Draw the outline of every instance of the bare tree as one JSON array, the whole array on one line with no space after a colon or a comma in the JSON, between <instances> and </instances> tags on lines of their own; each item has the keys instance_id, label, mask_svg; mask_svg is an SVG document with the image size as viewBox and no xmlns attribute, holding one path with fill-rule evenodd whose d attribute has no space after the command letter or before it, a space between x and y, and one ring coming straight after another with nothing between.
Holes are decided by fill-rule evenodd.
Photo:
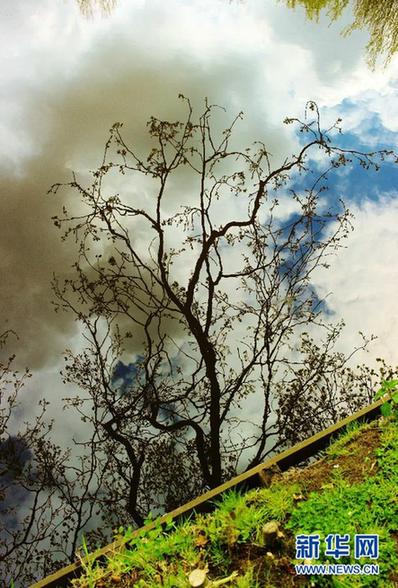
<instances>
[{"instance_id":1,"label":"bare tree","mask_svg":"<svg viewBox=\"0 0 398 588\"><path fill-rule=\"evenodd\" d=\"M0 573L4 581L24 579L29 581L33 578L34 558L40 544L51 535L51 518L52 512L51 497L46 491L40 478L32 465L32 446L45 440L46 432L44 421L46 403L42 402L41 411L33 424L27 425L24 431L13 434L10 430L11 421L18 407L19 396L26 381L31 375L28 370L21 374L11 368L16 356L10 356L0 363L0 489L1 501L0 506L1 522ZM0 335L0 349L4 348L7 338L14 333L8 330ZM15 569L15 562L20 558L29 562L24 571Z\"/></svg>"},{"instance_id":2,"label":"bare tree","mask_svg":"<svg viewBox=\"0 0 398 588\"><path fill-rule=\"evenodd\" d=\"M302 439L370 401L380 380L395 378L397 371L381 361L380 374L364 366L350 367L350 357L334 350L344 324L327 324L321 301L311 285L311 273L341 246L351 228L349 211L338 198L328 210L322 197L329 172L355 161L369 170L392 152L364 153L337 147L329 136L339 129L339 122L323 132L317 107L311 101L307 106L305 120L285 119L287 124L296 123L306 139L299 152L272 169L270 156L262 142L242 152L231 147L240 114L224 132L215 132L215 107L207 104L196 122L189 100L183 99L188 109L185 123L150 120L147 128L154 144L147 157L142 157L126 143L120 124L113 125L100 168L94 172L93 184L85 188L75 177L69 186L78 197L79 214L69 214L66 208L54 224L65 229L63 237L77 240L79 255L69 279L54 279L57 309L72 311L82 326L85 342L80 353L66 352L65 381L79 386L75 396L64 398L66 408L82 421L82 438L70 440L70 448L61 448L54 440L53 422L47 418L48 399L42 401L35 421L17 426L18 402L30 371L21 374L12 370L13 356L0 363L0 483L2 523L0 557L0 576L23 587L74 559L84 531L90 549L109 540L112 529L122 523L140 525L151 510L172 509L207 488L215 486L236 473L259 463L273 452ZM280 200L295 205L287 216ZM313 150L318 155L316 164L310 163ZM117 187L124 189L124 198L114 192ZM365 336L357 349L368 346Z\"/></svg>"},{"instance_id":3,"label":"bare tree","mask_svg":"<svg viewBox=\"0 0 398 588\"><path fill-rule=\"evenodd\" d=\"M367 169L374 168L392 152L366 153L333 145L330 135L339 130L339 122L322 131L317 104L308 102L305 120L285 119L286 124L296 123L307 140L298 153L274 168L262 142L243 152L230 148L234 128L241 114L220 134L211 126L215 108L207 103L201 116L195 121L190 101L181 96L187 107L186 122L169 122L151 118L147 126L154 145L144 158L124 140L121 123L114 124L100 166L90 187L83 186L75 176L68 186L78 194L82 213L53 218L56 226L65 228L64 238L74 237L80 248L72 279L53 281L58 307L72 312L83 326L87 345L82 354L70 354L64 378L80 387L76 402L89 430L97 431L97 450L109 456L109 471L103 478L112 507L122 504L134 522L140 525L150 509L174 507L209 487L214 487L238 471L258 464L271 453L310 434L369 401L372 392L365 388L357 394L354 372L347 367L349 358L333 350L342 325L326 324L321 304L311 285L311 274L318 266L327 266L327 257L339 248L351 229L350 214L340 199L327 211L321 199L330 170L356 162ZM287 219L280 211L279 198L288 195L296 210ZM324 167L319 173L309 167L309 155L315 150ZM114 190L119 177L124 181L125 198ZM306 182L305 188L294 190L297 180ZM367 347L365 337L359 348ZM306 333L316 333L316 341Z\"/></svg>"},{"instance_id":4,"label":"bare tree","mask_svg":"<svg viewBox=\"0 0 398 588\"><path fill-rule=\"evenodd\" d=\"M94 546L96 541L104 542L110 538L110 531L117 519L102 518L100 511L102 486L101 472L107 470L106 458L102 459L100 455L94 455L95 435L84 445L84 456L70 459L70 450L63 449L51 440L54 422L47 417L48 401L44 399L39 402L39 412L33 422L21 424L19 411L23 389L31 374L28 369L23 374L13 369L14 355L0 363L0 538L0 576L5 585L13 581L15 586L24 587L50 573L67 561L75 561L83 530L87 532L89 545ZM11 331L6 331L0 337L0 348L4 348ZM110 528L108 533L96 530L102 523ZM94 519L97 524L92 528Z\"/></svg>"}]
</instances>

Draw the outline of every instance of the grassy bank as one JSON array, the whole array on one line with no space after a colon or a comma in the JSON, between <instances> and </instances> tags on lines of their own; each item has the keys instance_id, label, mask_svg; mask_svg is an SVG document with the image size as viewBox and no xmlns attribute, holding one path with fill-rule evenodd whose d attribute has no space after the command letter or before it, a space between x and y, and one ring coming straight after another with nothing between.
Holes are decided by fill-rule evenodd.
<instances>
[{"instance_id":1,"label":"grassy bank","mask_svg":"<svg viewBox=\"0 0 398 588\"><path fill-rule=\"evenodd\" d=\"M364 586L398 587L398 424L395 417L380 419L370 424L352 426L324 452L320 459L306 468L292 468L284 474L276 472L268 486L243 493L228 492L211 514L199 515L179 524L170 521L166 528L161 526L131 539L125 551L114 553L102 567L95 562L85 565L86 573L80 579L71 581L74 588L136 587L141 588L186 588L193 586L212 588L219 586L246 588L309 586L359 587ZM318 559L312 563L332 563L379 564L380 572L378 576L297 576L294 563L303 563L304 559L296 559L295 537L300 534L320 536L321 547ZM365 557L355 560L353 552L337 560L324 554L324 538L331 533L343 535L350 534L351 546L355 534L377 534L379 538L379 556L377 561ZM119 529L118 536L123 535L128 539L132 533L130 529Z\"/></svg>"}]
</instances>

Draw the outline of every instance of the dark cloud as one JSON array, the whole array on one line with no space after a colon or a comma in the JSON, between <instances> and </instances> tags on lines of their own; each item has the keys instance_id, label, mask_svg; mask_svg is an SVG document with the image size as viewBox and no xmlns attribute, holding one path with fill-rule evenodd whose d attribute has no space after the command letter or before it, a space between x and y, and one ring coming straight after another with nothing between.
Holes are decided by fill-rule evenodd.
<instances>
[{"instance_id":1,"label":"dark cloud","mask_svg":"<svg viewBox=\"0 0 398 588\"><path fill-rule=\"evenodd\" d=\"M97 39L97 44L82 54L80 61L73 70L47 72L44 79L17 84L20 105L19 116L9 128L15 127L16 141L20 143L25 135L32 144L16 163L5 162L0 170L2 187L0 231L0 316L4 325L15 330L21 338L18 344L18 360L21 365L39 368L54 360L77 330L72 316L54 313L50 283L53 271L62 276L68 273L75 257L75 251L70 242L62 243L49 218L59 211L64 200L72 201L77 196L64 193L56 197L45 195L51 183L70 180L72 168L86 179L88 169L94 169L99 163L110 126L116 121L126 121L125 133L143 152L149 147L145 124L150 115L172 119L185 117L184 105L176 97L181 92L192 98L194 106L203 107L203 96L229 107L228 116L219 119L221 126L229 122L240 106L250 110L238 133L243 147L258 134L275 146L281 141L277 127L270 124L264 133L264 122L252 108L256 104L253 94L259 64L254 62L249 55L227 59L228 52L212 61L179 55L172 51L165 57L159 47L153 52L139 50L129 31L114 31ZM256 128L260 123L262 128L260 134Z\"/></svg>"},{"instance_id":2,"label":"dark cloud","mask_svg":"<svg viewBox=\"0 0 398 588\"><path fill-rule=\"evenodd\" d=\"M12 48L13 61L5 67L6 81L0 93L3 112L2 133L0 237L0 322L19 333L18 361L35 369L52 363L78 330L72 316L54 314L49 283L53 272L66 276L76 256L70 242L62 243L50 220L66 200L76 210L77 196L64 192L56 197L45 196L50 184L70 180L72 168L83 181L88 180L88 171L99 164L110 126L116 121L125 122L124 136L144 153L149 146L145 123L151 115L171 120L185 117L185 108L177 96L180 92L191 98L194 107L202 109L204 97L227 108L228 114L218 113L216 125L221 128L228 124L239 110L245 111L245 118L237 130L237 147L244 148L254 139L262 139L275 156L291 152L291 137L280 123L284 115L302 113L306 97L316 98L323 83L330 88L336 79L348 84L347 74L356 66L360 49L352 41L340 41L334 46L337 32L307 22L296 13L271 3L253 2L241 5L193 1L189 3L170 2L130 3L121 1L108 20L88 21L82 18L75 2L56 7L48 0L38 2L17 0L3 15L4 43ZM193 187L190 180L181 175L174 196L178 198ZM340 64L328 66L332 45ZM311 71L314 55L317 61L316 73ZM134 187L126 183L123 188L134 192Z\"/></svg>"}]
</instances>

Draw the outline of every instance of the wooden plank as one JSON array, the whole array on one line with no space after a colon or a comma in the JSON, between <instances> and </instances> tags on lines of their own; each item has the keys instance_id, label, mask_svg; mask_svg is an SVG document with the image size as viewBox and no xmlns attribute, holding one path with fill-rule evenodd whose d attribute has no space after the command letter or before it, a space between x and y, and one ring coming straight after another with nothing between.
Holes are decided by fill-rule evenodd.
<instances>
[{"instance_id":1,"label":"wooden plank","mask_svg":"<svg viewBox=\"0 0 398 588\"><path fill-rule=\"evenodd\" d=\"M380 407L389 398L387 396L358 411L335 424L286 450L272 457L265 462L248 470L215 488L208 491L189 502L162 516L159 522L164 523L171 518L176 519L188 516L192 511L201 512L212 510L213 506L210 502L215 500L222 493L233 488L256 487L261 485L260 472L276 465L283 471L314 455L328 445L332 437L338 435L344 427L350 423L360 419L370 421L380 416ZM82 562L78 561L61 569L31 586L30 588L60 588L66 586L70 580L79 576L83 572ZM123 547L125 541L116 541L90 554L90 559L96 559L100 560ZM153 528L155 523L150 523L136 530L133 534L134 536Z\"/></svg>"}]
</instances>

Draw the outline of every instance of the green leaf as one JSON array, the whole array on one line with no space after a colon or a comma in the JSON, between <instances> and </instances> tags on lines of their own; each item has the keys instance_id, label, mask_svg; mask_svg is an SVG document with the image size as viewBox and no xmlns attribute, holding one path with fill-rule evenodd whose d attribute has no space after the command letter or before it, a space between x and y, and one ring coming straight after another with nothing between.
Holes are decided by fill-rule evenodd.
<instances>
[{"instance_id":1,"label":"green leaf","mask_svg":"<svg viewBox=\"0 0 398 588\"><path fill-rule=\"evenodd\" d=\"M387 391L383 388L380 388L375 395L374 398L375 401L381 398L386 392Z\"/></svg>"},{"instance_id":2,"label":"green leaf","mask_svg":"<svg viewBox=\"0 0 398 588\"><path fill-rule=\"evenodd\" d=\"M394 390L398 385L398 380L387 380L382 382L381 388L377 391L374 397L374 400L377 400L387 393L391 390Z\"/></svg>"},{"instance_id":3,"label":"green leaf","mask_svg":"<svg viewBox=\"0 0 398 588\"><path fill-rule=\"evenodd\" d=\"M391 405L388 403L386 403L381 406L381 412L384 417L387 417L391 415L392 411Z\"/></svg>"},{"instance_id":4,"label":"green leaf","mask_svg":"<svg viewBox=\"0 0 398 588\"><path fill-rule=\"evenodd\" d=\"M388 380L383 383L383 387L384 387L387 389L394 389L398 384L398 380Z\"/></svg>"}]
</instances>

